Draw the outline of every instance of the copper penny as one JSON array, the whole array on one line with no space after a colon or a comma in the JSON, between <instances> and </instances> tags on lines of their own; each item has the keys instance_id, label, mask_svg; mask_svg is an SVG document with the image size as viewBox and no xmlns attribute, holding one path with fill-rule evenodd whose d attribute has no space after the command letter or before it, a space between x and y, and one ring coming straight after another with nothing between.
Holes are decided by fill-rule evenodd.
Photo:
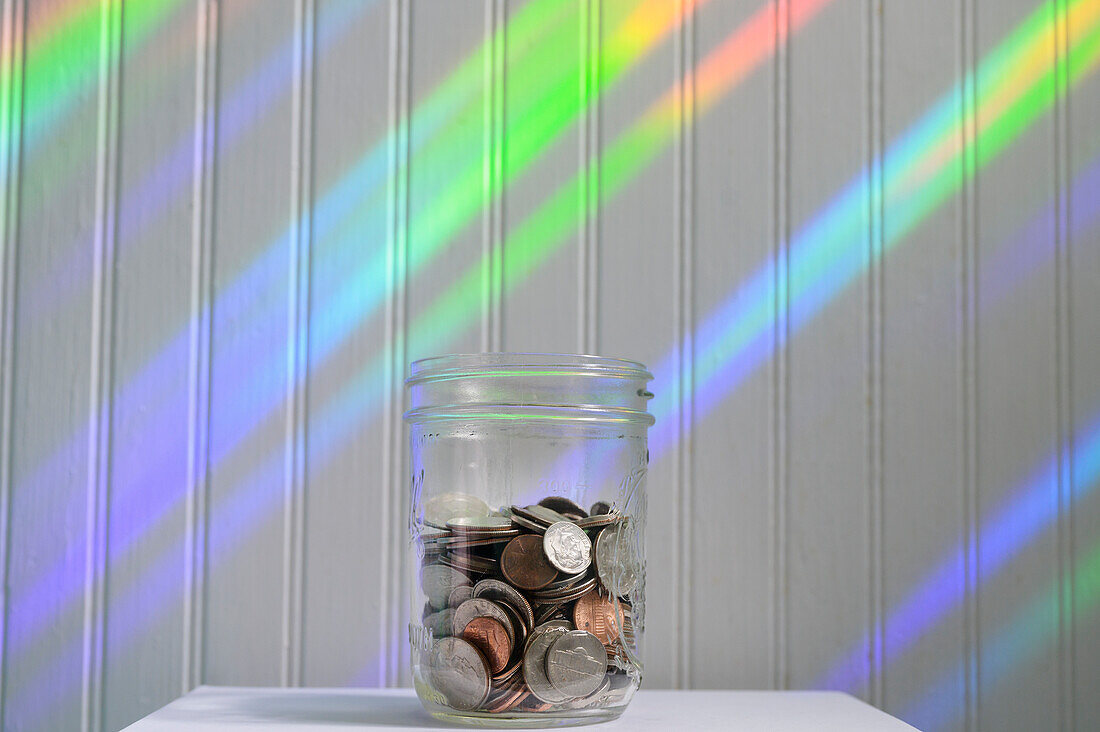
<instances>
[{"instance_id":1,"label":"copper penny","mask_svg":"<svg viewBox=\"0 0 1100 732\"><path fill-rule=\"evenodd\" d=\"M504 670L512 653L512 645L508 635L501 623L493 618L485 617L477 617L468 622L460 637L473 645L483 654L489 665L491 674L497 674Z\"/></svg>"},{"instance_id":2,"label":"copper penny","mask_svg":"<svg viewBox=\"0 0 1100 732\"><path fill-rule=\"evenodd\" d=\"M500 568L504 576L512 585L525 590L536 590L548 586L557 576L557 570L547 559L543 549L543 537L535 534L524 534L513 539L507 544L500 558Z\"/></svg>"},{"instance_id":3,"label":"copper penny","mask_svg":"<svg viewBox=\"0 0 1100 732\"><path fill-rule=\"evenodd\" d=\"M594 635L605 645L609 645L617 639L624 622L624 616L621 606L600 595L595 589L577 599L573 609L573 616L574 624L577 629L586 631Z\"/></svg>"}]
</instances>

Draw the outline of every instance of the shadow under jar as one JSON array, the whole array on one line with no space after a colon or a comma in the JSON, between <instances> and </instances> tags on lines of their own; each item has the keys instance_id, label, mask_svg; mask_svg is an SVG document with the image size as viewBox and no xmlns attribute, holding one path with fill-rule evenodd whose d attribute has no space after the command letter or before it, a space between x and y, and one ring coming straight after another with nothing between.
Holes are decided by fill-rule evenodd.
<instances>
[{"instance_id":1,"label":"shadow under jar","mask_svg":"<svg viewBox=\"0 0 1100 732\"><path fill-rule=\"evenodd\" d=\"M411 458L410 564L412 668L415 688L427 711L441 719L485 726L555 726L607 720L619 716L640 684L642 665L639 653L644 620L647 429L655 420L646 410L652 376L639 362L583 355L487 353L435 357L414 362L407 380Z\"/></svg>"}]
</instances>

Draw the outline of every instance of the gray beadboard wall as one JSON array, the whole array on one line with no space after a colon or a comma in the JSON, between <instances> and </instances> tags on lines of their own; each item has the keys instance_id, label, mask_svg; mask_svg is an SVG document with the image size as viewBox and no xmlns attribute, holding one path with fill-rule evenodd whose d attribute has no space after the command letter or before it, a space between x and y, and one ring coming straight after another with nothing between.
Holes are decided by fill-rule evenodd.
<instances>
[{"instance_id":1,"label":"gray beadboard wall","mask_svg":"<svg viewBox=\"0 0 1100 732\"><path fill-rule=\"evenodd\" d=\"M410 360L441 352L490 350L592 352L638 359L658 369L665 443L651 464L645 685L651 688L842 688L924 729L1089 730L1100 726L1100 231L1100 74L1096 72L1098 0L2 0L0 402L1 729L115 730L198 685L407 685L403 376Z\"/></svg>"}]
</instances>

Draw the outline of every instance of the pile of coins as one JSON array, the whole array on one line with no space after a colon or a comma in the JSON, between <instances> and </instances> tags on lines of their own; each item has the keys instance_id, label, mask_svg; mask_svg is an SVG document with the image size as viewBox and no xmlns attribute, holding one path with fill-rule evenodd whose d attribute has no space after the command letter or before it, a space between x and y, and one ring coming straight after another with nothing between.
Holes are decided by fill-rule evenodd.
<instances>
[{"instance_id":1,"label":"pile of coins","mask_svg":"<svg viewBox=\"0 0 1100 732\"><path fill-rule=\"evenodd\" d=\"M495 713L610 706L623 702L638 677L633 619L627 597L637 585L641 572L631 520L600 501L587 511L569 499L552 495L533 505L504 507L495 512L474 496L449 492L426 501L422 521L417 527L424 554L419 583L427 600L422 622L431 646L421 646L421 666L429 683L446 705L456 710Z\"/></svg>"}]
</instances>

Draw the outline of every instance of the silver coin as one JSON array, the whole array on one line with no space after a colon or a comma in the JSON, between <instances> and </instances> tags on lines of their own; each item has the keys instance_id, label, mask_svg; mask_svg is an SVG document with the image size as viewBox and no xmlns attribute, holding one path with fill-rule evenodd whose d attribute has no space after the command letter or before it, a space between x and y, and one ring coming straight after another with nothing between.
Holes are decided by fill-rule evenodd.
<instances>
[{"instance_id":1,"label":"silver coin","mask_svg":"<svg viewBox=\"0 0 1100 732\"><path fill-rule=\"evenodd\" d=\"M516 640L513 646L513 657L519 657L521 654L519 650L525 647L530 627L525 622L518 611L511 604L501 602L500 606L506 613L512 622L514 634Z\"/></svg>"},{"instance_id":2,"label":"silver coin","mask_svg":"<svg viewBox=\"0 0 1100 732\"><path fill-rule=\"evenodd\" d=\"M546 656L546 673L555 690L571 698L587 696L597 690L603 682L607 669L607 653L602 643L595 635L582 630L574 630L561 635L551 645Z\"/></svg>"},{"instance_id":3,"label":"silver coin","mask_svg":"<svg viewBox=\"0 0 1100 732\"><path fill-rule=\"evenodd\" d=\"M440 638L449 636L453 634L453 621L455 610L452 608L446 608L426 617L423 621L423 625L432 631L434 638Z\"/></svg>"},{"instance_id":4,"label":"silver coin","mask_svg":"<svg viewBox=\"0 0 1100 732\"><path fill-rule=\"evenodd\" d=\"M423 520L426 524L441 529L447 529L446 522L459 517L469 517L488 516L492 514L490 507L483 501L475 496L458 492L449 492L434 496L425 501L423 511Z\"/></svg>"},{"instance_id":5,"label":"silver coin","mask_svg":"<svg viewBox=\"0 0 1100 732\"><path fill-rule=\"evenodd\" d=\"M455 532L476 533L504 531L512 529L512 523L510 519L502 516L461 516L447 521L447 528Z\"/></svg>"},{"instance_id":6,"label":"silver coin","mask_svg":"<svg viewBox=\"0 0 1100 732\"><path fill-rule=\"evenodd\" d=\"M546 657L548 650L557 639L569 632L568 628L558 624L546 624L538 627L529 639L524 653L523 666L524 679L533 695L541 701L554 704L571 698L556 689L547 676Z\"/></svg>"},{"instance_id":7,"label":"silver coin","mask_svg":"<svg viewBox=\"0 0 1100 732\"><path fill-rule=\"evenodd\" d=\"M587 569L591 562L591 543L587 535L575 524L569 521L558 521L547 528L543 540L544 552L552 565L566 574L577 574Z\"/></svg>"},{"instance_id":8,"label":"silver coin","mask_svg":"<svg viewBox=\"0 0 1100 732\"><path fill-rule=\"evenodd\" d=\"M522 617L527 627L534 628L534 613L530 604L524 596L510 585L497 579L488 578L479 581L473 586L472 597L484 597L490 600L511 605Z\"/></svg>"},{"instance_id":9,"label":"silver coin","mask_svg":"<svg viewBox=\"0 0 1100 732\"><path fill-rule=\"evenodd\" d=\"M496 602L483 598L473 598L464 602L456 609L453 621L453 635L460 636L470 621L477 617L488 617L498 621L504 628L513 647L515 646L515 636L512 623L508 615Z\"/></svg>"},{"instance_id":10,"label":"silver coin","mask_svg":"<svg viewBox=\"0 0 1100 732\"><path fill-rule=\"evenodd\" d=\"M429 666L429 682L446 700L451 707L460 710L474 710L481 706L488 698L491 687L489 667L481 653L470 643L460 638L448 637L438 641L433 645Z\"/></svg>"},{"instance_id":11,"label":"silver coin","mask_svg":"<svg viewBox=\"0 0 1100 732\"><path fill-rule=\"evenodd\" d=\"M637 536L633 523L627 521L619 525L605 529L597 537L595 549L596 567L601 582L611 595L622 597L628 595L636 586L641 573L640 558L635 546Z\"/></svg>"},{"instance_id":12,"label":"silver coin","mask_svg":"<svg viewBox=\"0 0 1100 732\"><path fill-rule=\"evenodd\" d=\"M472 593L473 589L471 585L461 585L452 589L449 595L447 604L451 608L456 608L464 602L472 598Z\"/></svg>"},{"instance_id":13,"label":"silver coin","mask_svg":"<svg viewBox=\"0 0 1100 732\"><path fill-rule=\"evenodd\" d=\"M463 585L469 585L470 581L463 573L451 567L439 563L427 565L421 569L420 579L421 587L433 609L440 610L447 607L449 596L453 588Z\"/></svg>"},{"instance_id":14,"label":"silver coin","mask_svg":"<svg viewBox=\"0 0 1100 732\"><path fill-rule=\"evenodd\" d=\"M536 504L524 508L533 520L542 522L548 526L556 522L569 520L563 514L555 510L541 505Z\"/></svg>"}]
</instances>

